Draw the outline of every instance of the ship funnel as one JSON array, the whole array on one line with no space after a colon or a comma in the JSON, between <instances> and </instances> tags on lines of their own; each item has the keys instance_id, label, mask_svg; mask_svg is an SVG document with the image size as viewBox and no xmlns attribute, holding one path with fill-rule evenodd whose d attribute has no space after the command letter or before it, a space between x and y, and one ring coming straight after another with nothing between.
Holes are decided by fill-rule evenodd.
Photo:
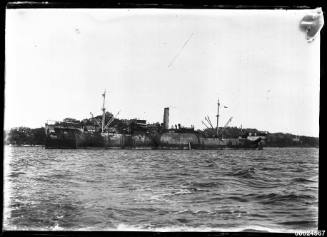
<instances>
[{"instance_id":1,"label":"ship funnel","mask_svg":"<svg viewBox=\"0 0 327 237\"><path fill-rule=\"evenodd\" d=\"M167 106L165 109L164 107L164 112L163 121L164 127L165 129L169 129L169 109Z\"/></svg>"}]
</instances>

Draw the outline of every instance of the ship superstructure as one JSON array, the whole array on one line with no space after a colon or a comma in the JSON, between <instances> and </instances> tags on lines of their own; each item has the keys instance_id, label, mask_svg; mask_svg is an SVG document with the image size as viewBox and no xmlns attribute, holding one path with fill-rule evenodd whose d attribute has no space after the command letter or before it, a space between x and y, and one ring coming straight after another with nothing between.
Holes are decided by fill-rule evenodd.
<instances>
[{"instance_id":1,"label":"ship superstructure","mask_svg":"<svg viewBox=\"0 0 327 237\"><path fill-rule=\"evenodd\" d=\"M109 148L132 149L222 149L229 148L233 149L242 148L258 149L262 148L264 140L264 136L257 136L241 135L237 138L223 138L223 130L230 122L232 118L228 120L224 127L219 128L219 109L220 103L218 99L217 118L217 125L214 129L209 117L206 118L212 129L216 131L215 135L207 135L194 130L194 127L184 127L180 124L173 126L169 129L169 108L164 108L163 123L147 123L146 120L136 119L119 119L111 113L105 110L105 105L106 91L102 94L103 98L102 115L94 117L92 113L90 118L79 121L68 117L61 122L48 122L45 124L46 140L45 148L85 148L92 147Z\"/></svg>"}]
</instances>

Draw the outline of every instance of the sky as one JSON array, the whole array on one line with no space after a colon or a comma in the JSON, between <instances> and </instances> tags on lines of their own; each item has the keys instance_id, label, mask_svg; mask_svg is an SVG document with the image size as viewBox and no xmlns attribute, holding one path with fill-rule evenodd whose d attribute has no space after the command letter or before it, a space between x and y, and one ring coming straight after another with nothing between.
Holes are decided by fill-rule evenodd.
<instances>
[{"instance_id":1,"label":"sky","mask_svg":"<svg viewBox=\"0 0 327 237\"><path fill-rule=\"evenodd\" d=\"M216 124L217 103L218 97L221 104L219 125L223 126L229 118L234 117L229 126L257 129L272 132L284 132L298 135L319 136L320 44L319 35L312 43L307 43L305 34L299 27L301 19L313 10L239 10L153 9L10 9L6 11L5 86L5 129L19 126L38 127L44 126L47 120L61 120L68 117L79 119L90 118L90 111L95 115L101 115L102 99L101 94L107 89L106 108L119 118L134 118L145 119L149 122L162 122L164 107L170 107L170 125L181 123L184 127L194 125L196 129L203 129L204 116L209 116L213 124Z\"/></svg>"}]
</instances>

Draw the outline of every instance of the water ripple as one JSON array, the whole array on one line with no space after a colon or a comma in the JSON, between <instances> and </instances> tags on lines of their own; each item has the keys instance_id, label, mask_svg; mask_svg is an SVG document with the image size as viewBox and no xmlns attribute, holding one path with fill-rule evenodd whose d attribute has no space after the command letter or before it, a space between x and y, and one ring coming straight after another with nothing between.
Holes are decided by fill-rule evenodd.
<instances>
[{"instance_id":1,"label":"water ripple","mask_svg":"<svg viewBox=\"0 0 327 237\"><path fill-rule=\"evenodd\" d=\"M261 151L224 150L212 151L110 150L46 150L41 147L5 147L5 193L4 228L9 230L98 230L193 231L250 231L289 232L317 228L318 186L318 149L306 148L285 148L281 149L267 148Z\"/></svg>"}]
</instances>

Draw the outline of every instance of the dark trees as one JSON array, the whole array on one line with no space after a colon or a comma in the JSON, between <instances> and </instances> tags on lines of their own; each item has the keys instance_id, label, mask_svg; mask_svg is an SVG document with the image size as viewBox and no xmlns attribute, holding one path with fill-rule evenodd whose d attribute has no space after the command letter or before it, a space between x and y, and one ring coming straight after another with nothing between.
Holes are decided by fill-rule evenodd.
<instances>
[{"instance_id":1,"label":"dark trees","mask_svg":"<svg viewBox=\"0 0 327 237\"><path fill-rule=\"evenodd\" d=\"M45 141L45 132L44 128L37 128L33 129L26 127L17 127L19 128L14 128L10 129L10 131L6 133L6 137L5 142L6 144L19 145L44 145Z\"/></svg>"}]
</instances>

